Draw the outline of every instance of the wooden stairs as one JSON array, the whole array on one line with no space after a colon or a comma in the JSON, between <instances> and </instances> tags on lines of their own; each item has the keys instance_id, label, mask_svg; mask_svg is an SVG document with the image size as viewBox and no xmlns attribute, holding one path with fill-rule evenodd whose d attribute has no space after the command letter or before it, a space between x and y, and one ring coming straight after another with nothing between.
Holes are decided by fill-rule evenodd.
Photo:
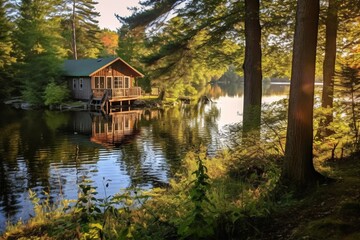
<instances>
[{"instance_id":1,"label":"wooden stairs","mask_svg":"<svg viewBox=\"0 0 360 240\"><path fill-rule=\"evenodd\" d=\"M89 103L90 109L95 110L101 110L106 112L109 101L109 92L107 91L106 90L101 98L94 98L93 95L90 97Z\"/></svg>"}]
</instances>

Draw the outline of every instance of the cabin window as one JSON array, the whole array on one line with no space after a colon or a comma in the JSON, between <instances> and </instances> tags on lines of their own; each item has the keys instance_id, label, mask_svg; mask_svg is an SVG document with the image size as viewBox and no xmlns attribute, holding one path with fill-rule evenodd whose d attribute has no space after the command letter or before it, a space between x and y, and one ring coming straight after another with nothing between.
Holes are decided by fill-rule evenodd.
<instances>
[{"instance_id":1,"label":"cabin window","mask_svg":"<svg viewBox=\"0 0 360 240\"><path fill-rule=\"evenodd\" d=\"M80 78L79 81L79 89L82 90L83 88L83 78Z\"/></svg>"},{"instance_id":2,"label":"cabin window","mask_svg":"<svg viewBox=\"0 0 360 240\"><path fill-rule=\"evenodd\" d=\"M125 84L124 88L130 88L130 77L125 77Z\"/></svg>"},{"instance_id":3,"label":"cabin window","mask_svg":"<svg viewBox=\"0 0 360 240\"><path fill-rule=\"evenodd\" d=\"M114 79L114 88L122 88L122 84L123 86L122 82L123 80L121 76L115 76Z\"/></svg>"},{"instance_id":4,"label":"cabin window","mask_svg":"<svg viewBox=\"0 0 360 240\"><path fill-rule=\"evenodd\" d=\"M100 88L103 89L105 88L105 78L104 77L100 77Z\"/></svg>"},{"instance_id":5,"label":"cabin window","mask_svg":"<svg viewBox=\"0 0 360 240\"><path fill-rule=\"evenodd\" d=\"M95 77L95 88L100 88L100 78L99 77Z\"/></svg>"},{"instance_id":6,"label":"cabin window","mask_svg":"<svg viewBox=\"0 0 360 240\"><path fill-rule=\"evenodd\" d=\"M73 79L73 89L77 89L77 79Z\"/></svg>"},{"instance_id":7,"label":"cabin window","mask_svg":"<svg viewBox=\"0 0 360 240\"><path fill-rule=\"evenodd\" d=\"M124 78L120 77L119 86L119 88L123 88L124 83L123 85L123 79Z\"/></svg>"},{"instance_id":8,"label":"cabin window","mask_svg":"<svg viewBox=\"0 0 360 240\"><path fill-rule=\"evenodd\" d=\"M95 77L95 88L98 89L104 89L105 87L105 77Z\"/></svg>"},{"instance_id":9,"label":"cabin window","mask_svg":"<svg viewBox=\"0 0 360 240\"><path fill-rule=\"evenodd\" d=\"M107 88L110 89L112 88L112 77L107 77Z\"/></svg>"},{"instance_id":10,"label":"cabin window","mask_svg":"<svg viewBox=\"0 0 360 240\"><path fill-rule=\"evenodd\" d=\"M119 77L114 77L114 88L118 88L119 84Z\"/></svg>"}]
</instances>

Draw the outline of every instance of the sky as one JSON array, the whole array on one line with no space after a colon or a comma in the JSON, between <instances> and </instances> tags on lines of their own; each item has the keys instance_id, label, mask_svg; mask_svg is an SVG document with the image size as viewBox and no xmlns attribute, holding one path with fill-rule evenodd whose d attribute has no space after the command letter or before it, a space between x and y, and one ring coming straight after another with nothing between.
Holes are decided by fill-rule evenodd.
<instances>
[{"instance_id":1,"label":"sky","mask_svg":"<svg viewBox=\"0 0 360 240\"><path fill-rule=\"evenodd\" d=\"M139 0L97 0L98 2L96 9L101 15L99 19L98 17L100 29L101 28L107 28L111 30L115 30L120 27L120 23L119 22L114 15L115 13L120 15L121 16L128 16L132 13L131 12L127 10L127 7L139 6L138 5Z\"/></svg>"}]
</instances>

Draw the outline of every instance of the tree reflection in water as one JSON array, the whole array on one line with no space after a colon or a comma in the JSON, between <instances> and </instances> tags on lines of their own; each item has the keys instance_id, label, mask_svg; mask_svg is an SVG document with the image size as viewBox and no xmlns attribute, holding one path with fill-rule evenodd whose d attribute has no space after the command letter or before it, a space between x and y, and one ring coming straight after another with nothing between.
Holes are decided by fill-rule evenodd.
<instances>
[{"instance_id":1,"label":"tree reflection in water","mask_svg":"<svg viewBox=\"0 0 360 240\"><path fill-rule=\"evenodd\" d=\"M84 179L89 179L101 195L103 177L113 180L107 190L107 194L113 194L127 187L136 187L149 188L166 185L169 179L179 168L181 160L188 151L196 149L201 145L207 147L209 155L214 154L221 145L219 134L222 130L224 119L230 122L226 114L230 112L236 115L232 122L241 121L238 116L241 111L242 91L242 85L238 84L230 85L210 85L202 94L206 95L211 101L201 101L188 104L179 104L170 108L126 111L103 115L99 113L83 112L23 111L1 107L0 133L0 229L3 229L7 220L17 221L20 217L25 220L33 213L32 206L29 201L27 192L29 188L37 193L40 198L45 198L44 190L51 195L51 201L56 201L60 198L76 199L78 192L77 185ZM263 86L269 89L269 93L282 94L284 89L277 93L272 86ZM231 104L223 99L231 100Z\"/></svg>"}]
</instances>

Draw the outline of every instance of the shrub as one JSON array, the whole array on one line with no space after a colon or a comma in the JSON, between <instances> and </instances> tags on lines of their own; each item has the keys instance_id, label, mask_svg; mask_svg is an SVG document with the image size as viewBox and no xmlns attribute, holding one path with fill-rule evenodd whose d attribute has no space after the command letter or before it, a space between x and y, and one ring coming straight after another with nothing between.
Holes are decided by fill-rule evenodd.
<instances>
[{"instance_id":1,"label":"shrub","mask_svg":"<svg viewBox=\"0 0 360 240\"><path fill-rule=\"evenodd\" d=\"M53 81L52 81L46 86L45 91L44 99L45 101L45 105L49 106L50 105L56 105L61 103L65 101L69 96L69 92L68 88L64 85L58 85Z\"/></svg>"}]
</instances>

